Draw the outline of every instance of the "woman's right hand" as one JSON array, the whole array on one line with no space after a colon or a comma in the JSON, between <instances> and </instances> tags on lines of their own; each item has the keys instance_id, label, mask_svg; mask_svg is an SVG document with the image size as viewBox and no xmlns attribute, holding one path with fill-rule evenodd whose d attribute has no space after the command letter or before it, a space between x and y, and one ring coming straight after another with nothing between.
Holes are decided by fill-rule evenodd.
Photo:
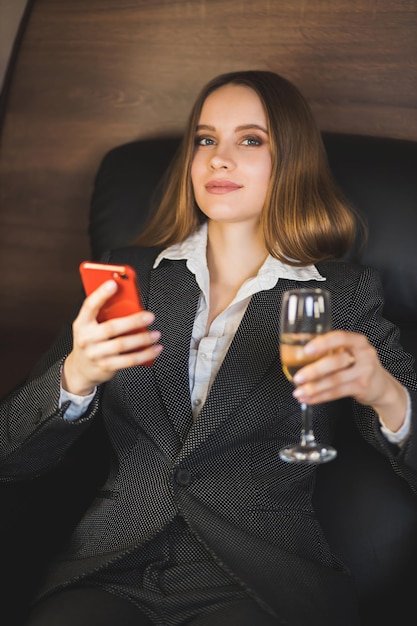
<instances>
[{"instance_id":1,"label":"woman's right hand","mask_svg":"<svg viewBox=\"0 0 417 626\"><path fill-rule=\"evenodd\" d=\"M154 321L154 314L149 311L145 311L99 323L96 318L102 306L114 293L117 289L117 282L110 280L103 284L86 298L73 324L73 349L64 363L62 378L62 385L65 390L76 395L88 395L93 392L96 386L111 379L118 370L138 365L143 365L157 357L162 350L162 346L156 343L160 338L160 332L147 330L148 326Z\"/></svg>"}]
</instances>

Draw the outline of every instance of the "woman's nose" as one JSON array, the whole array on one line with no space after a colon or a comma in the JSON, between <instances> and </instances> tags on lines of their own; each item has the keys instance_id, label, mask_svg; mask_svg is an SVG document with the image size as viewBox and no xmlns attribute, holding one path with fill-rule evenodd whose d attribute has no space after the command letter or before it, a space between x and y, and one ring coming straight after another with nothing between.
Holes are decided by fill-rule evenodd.
<instances>
[{"instance_id":1,"label":"woman's nose","mask_svg":"<svg viewBox=\"0 0 417 626\"><path fill-rule=\"evenodd\" d=\"M227 154L224 150L215 152L211 157L210 162L210 166L213 170L222 169L226 169L228 170L234 168L234 162L231 155Z\"/></svg>"}]
</instances>

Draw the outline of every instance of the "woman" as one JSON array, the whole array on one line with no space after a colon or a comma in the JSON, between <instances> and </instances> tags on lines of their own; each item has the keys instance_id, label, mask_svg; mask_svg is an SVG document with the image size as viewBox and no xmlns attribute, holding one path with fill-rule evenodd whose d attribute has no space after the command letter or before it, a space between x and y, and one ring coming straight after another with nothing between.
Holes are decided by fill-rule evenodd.
<instances>
[{"instance_id":1,"label":"woman","mask_svg":"<svg viewBox=\"0 0 417 626\"><path fill-rule=\"evenodd\" d=\"M411 485L417 487L417 453L412 433L417 419L417 382L411 358L402 351L395 328L381 317L382 297L376 272L338 260L350 249L358 233L358 218L344 201L329 174L320 135L305 100L292 84L272 72L250 71L220 75L203 88L193 108L181 148L169 174L161 204L135 246L110 253L103 261L130 264L136 269L147 311L99 324L97 314L118 286L111 280L86 298L71 329L51 350L27 382L1 406L2 477L36 474L55 465L101 411L112 446L112 461L108 479L73 534L66 549L52 566L26 626L138 624L172 626L209 624L245 626L277 624L358 625L354 593L348 573L329 548L312 508L315 466L287 464L278 458L278 449L300 437L299 401L314 405L316 431L321 441L331 442L336 416L354 415L363 436L382 451ZM295 391L284 376L279 357L279 311L283 291L302 286L321 286L332 292L334 331L312 340L304 349L319 359L298 372ZM154 358L153 367L141 367Z\"/></svg>"}]
</instances>

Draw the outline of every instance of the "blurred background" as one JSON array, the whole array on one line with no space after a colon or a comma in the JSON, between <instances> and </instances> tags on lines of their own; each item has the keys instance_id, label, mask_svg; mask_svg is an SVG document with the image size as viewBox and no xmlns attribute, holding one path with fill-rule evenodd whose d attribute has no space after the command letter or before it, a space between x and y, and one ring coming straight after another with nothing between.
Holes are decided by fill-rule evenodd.
<instances>
[{"instance_id":1,"label":"blurred background","mask_svg":"<svg viewBox=\"0 0 417 626\"><path fill-rule=\"evenodd\" d=\"M321 130L417 140L417 0L155 0L0 0L1 56L0 165L0 397L18 383L64 323L70 320L80 294L78 263L89 256L88 214L95 173L104 154L112 147L139 138L180 133L191 106L202 84L217 73L239 69L269 69L282 74L295 83L309 100Z\"/></svg>"},{"instance_id":2,"label":"blurred background","mask_svg":"<svg viewBox=\"0 0 417 626\"><path fill-rule=\"evenodd\" d=\"M25 9L27 4L27 0L0 0L0 92L3 87L5 74L7 69L13 47Z\"/></svg>"}]
</instances>

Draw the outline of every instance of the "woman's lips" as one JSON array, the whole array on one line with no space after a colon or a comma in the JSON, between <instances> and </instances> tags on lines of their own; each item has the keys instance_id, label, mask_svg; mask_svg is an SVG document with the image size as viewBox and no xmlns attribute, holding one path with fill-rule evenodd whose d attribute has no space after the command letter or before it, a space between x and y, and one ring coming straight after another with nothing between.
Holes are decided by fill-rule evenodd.
<instances>
[{"instance_id":1,"label":"woman's lips","mask_svg":"<svg viewBox=\"0 0 417 626\"><path fill-rule=\"evenodd\" d=\"M211 181L206 184L206 188L209 193L217 195L226 194L237 190L241 188L242 186L235 183L231 181L225 180L219 181Z\"/></svg>"}]
</instances>

